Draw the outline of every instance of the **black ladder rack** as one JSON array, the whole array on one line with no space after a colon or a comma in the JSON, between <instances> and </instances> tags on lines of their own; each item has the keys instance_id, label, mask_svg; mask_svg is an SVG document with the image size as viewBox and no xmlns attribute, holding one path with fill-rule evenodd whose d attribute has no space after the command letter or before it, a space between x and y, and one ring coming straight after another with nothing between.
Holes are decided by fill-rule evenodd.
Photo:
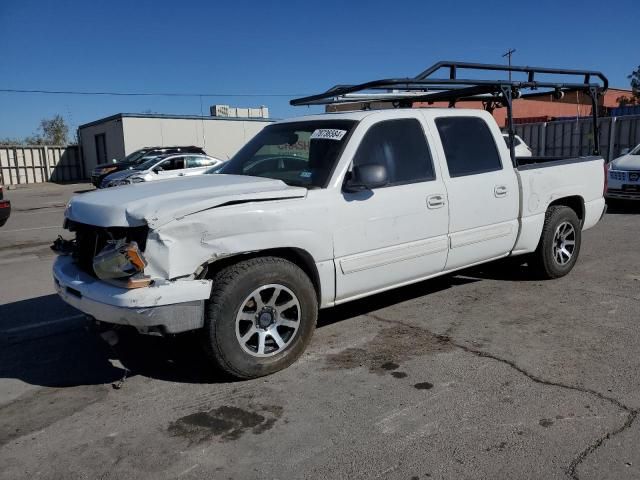
<instances>
[{"instance_id":1,"label":"black ladder rack","mask_svg":"<svg viewBox=\"0 0 640 480\"><path fill-rule=\"evenodd\" d=\"M516 98L536 97L546 93L554 94L557 99L570 92L584 92L591 97L594 144L593 155L599 155L599 141L597 120L598 114L598 97L608 89L608 80L604 74L598 71L521 66L511 66L462 62L442 61L433 65L414 77L410 78L394 78L377 80L355 85L337 85L322 93L292 100L289 103L294 106L335 104L361 102L378 102L391 101L395 107L411 107L414 102L429 102L447 101L452 108L457 102L470 101L482 101L487 111L502 106L507 107L507 124L511 147L512 162L516 165L515 148L513 140L514 132L512 101ZM526 74L526 80L458 78L459 70L495 72L517 72ZM444 69L448 70L446 78L439 78L434 75ZM552 77L537 81L536 76ZM558 77L569 77L571 81L567 81Z\"/></svg>"}]
</instances>

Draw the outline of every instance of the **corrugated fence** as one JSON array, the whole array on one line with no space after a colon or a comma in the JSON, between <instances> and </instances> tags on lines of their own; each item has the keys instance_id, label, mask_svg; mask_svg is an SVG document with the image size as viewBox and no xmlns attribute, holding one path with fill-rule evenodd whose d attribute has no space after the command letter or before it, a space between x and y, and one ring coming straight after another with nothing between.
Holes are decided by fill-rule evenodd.
<instances>
[{"instance_id":1,"label":"corrugated fence","mask_svg":"<svg viewBox=\"0 0 640 480\"><path fill-rule=\"evenodd\" d=\"M30 184L50 181L55 182L67 182L78 181L84 179L83 164L79 146L45 146L39 145L31 146L17 145L15 146L0 146L0 173L1 183L8 185Z\"/></svg>"},{"instance_id":2,"label":"corrugated fence","mask_svg":"<svg viewBox=\"0 0 640 480\"><path fill-rule=\"evenodd\" d=\"M568 120L514 125L517 133L529 146L535 156L582 156L591 154L593 146L593 137L590 118L581 118L576 120ZM622 150L631 149L640 143L640 115L601 118L598 120L599 130L600 150L603 157L609 161L621 155Z\"/></svg>"}]
</instances>

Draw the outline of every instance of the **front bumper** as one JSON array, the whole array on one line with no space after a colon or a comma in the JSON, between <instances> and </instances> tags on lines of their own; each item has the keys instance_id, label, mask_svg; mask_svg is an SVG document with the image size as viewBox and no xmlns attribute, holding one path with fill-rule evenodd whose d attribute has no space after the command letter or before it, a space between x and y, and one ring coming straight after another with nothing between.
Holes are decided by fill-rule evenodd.
<instances>
[{"instance_id":1,"label":"front bumper","mask_svg":"<svg viewBox=\"0 0 640 480\"><path fill-rule=\"evenodd\" d=\"M605 197L608 199L613 199L636 200L640 200L640 190L637 191L633 190L628 190L612 188L608 188Z\"/></svg>"},{"instance_id":2,"label":"front bumper","mask_svg":"<svg viewBox=\"0 0 640 480\"><path fill-rule=\"evenodd\" d=\"M80 270L70 256L59 256L54 263L53 272L55 288L62 299L74 307L100 321L107 323L132 326L142 333L160 332L171 334L202 328L204 321L204 302L210 297L211 280L182 280L174 281L158 280L148 287L136 289L124 289L106 283Z\"/></svg>"}]
</instances>

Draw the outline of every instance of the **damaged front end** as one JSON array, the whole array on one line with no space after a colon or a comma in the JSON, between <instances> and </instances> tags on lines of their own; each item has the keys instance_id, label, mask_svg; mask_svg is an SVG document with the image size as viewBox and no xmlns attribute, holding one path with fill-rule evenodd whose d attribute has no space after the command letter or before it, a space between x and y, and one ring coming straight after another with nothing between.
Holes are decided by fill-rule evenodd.
<instances>
[{"instance_id":1,"label":"damaged front end","mask_svg":"<svg viewBox=\"0 0 640 480\"><path fill-rule=\"evenodd\" d=\"M178 333L203 327L204 303L209 296L212 284L207 280L171 280L146 273L149 264L145 252L149 229L145 226L107 228L89 225L67 219L64 227L75 234L75 239L69 240L59 237L50 248L60 255L54 264L53 273L56 289L63 300L101 322L136 327L140 333Z\"/></svg>"},{"instance_id":2,"label":"damaged front end","mask_svg":"<svg viewBox=\"0 0 640 480\"><path fill-rule=\"evenodd\" d=\"M125 288L141 288L150 285L151 281L150 277L144 275L144 270L147 265L147 262L135 241L128 242L124 239L113 240L108 241L106 246L94 257L93 264L93 269L98 278L110 283L114 283Z\"/></svg>"},{"instance_id":3,"label":"damaged front end","mask_svg":"<svg viewBox=\"0 0 640 480\"><path fill-rule=\"evenodd\" d=\"M149 286L153 280L143 272L148 263L143 253L148 233L148 227L121 227L107 228L94 226L66 220L64 227L75 234L75 239L67 240L59 236L51 246L52 250L61 256L71 256L82 270L102 280L124 288L139 288Z\"/></svg>"}]
</instances>

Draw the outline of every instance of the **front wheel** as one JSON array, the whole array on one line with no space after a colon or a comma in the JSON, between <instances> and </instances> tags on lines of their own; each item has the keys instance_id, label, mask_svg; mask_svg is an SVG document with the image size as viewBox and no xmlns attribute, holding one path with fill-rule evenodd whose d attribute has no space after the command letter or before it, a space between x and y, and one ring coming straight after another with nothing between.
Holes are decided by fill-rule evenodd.
<instances>
[{"instance_id":1,"label":"front wheel","mask_svg":"<svg viewBox=\"0 0 640 480\"><path fill-rule=\"evenodd\" d=\"M562 277L570 272L576 263L579 254L581 243L581 224L574 210L565 206L552 206L547 211L540 241L536 250L529 259L529 264L540 278L550 279Z\"/></svg>"},{"instance_id":2,"label":"front wheel","mask_svg":"<svg viewBox=\"0 0 640 480\"><path fill-rule=\"evenodd\" d=\"M246 379L267 375L288 367L302 354L314 332L317 318L318 304L315 289L305 272L289 261L276 257L261 257L243 261L225 268L214 276L211 296L206 306L205 326L202 335L205 348L217 365L225 372L235 377Z\"/></svg>"}]
</instances>

